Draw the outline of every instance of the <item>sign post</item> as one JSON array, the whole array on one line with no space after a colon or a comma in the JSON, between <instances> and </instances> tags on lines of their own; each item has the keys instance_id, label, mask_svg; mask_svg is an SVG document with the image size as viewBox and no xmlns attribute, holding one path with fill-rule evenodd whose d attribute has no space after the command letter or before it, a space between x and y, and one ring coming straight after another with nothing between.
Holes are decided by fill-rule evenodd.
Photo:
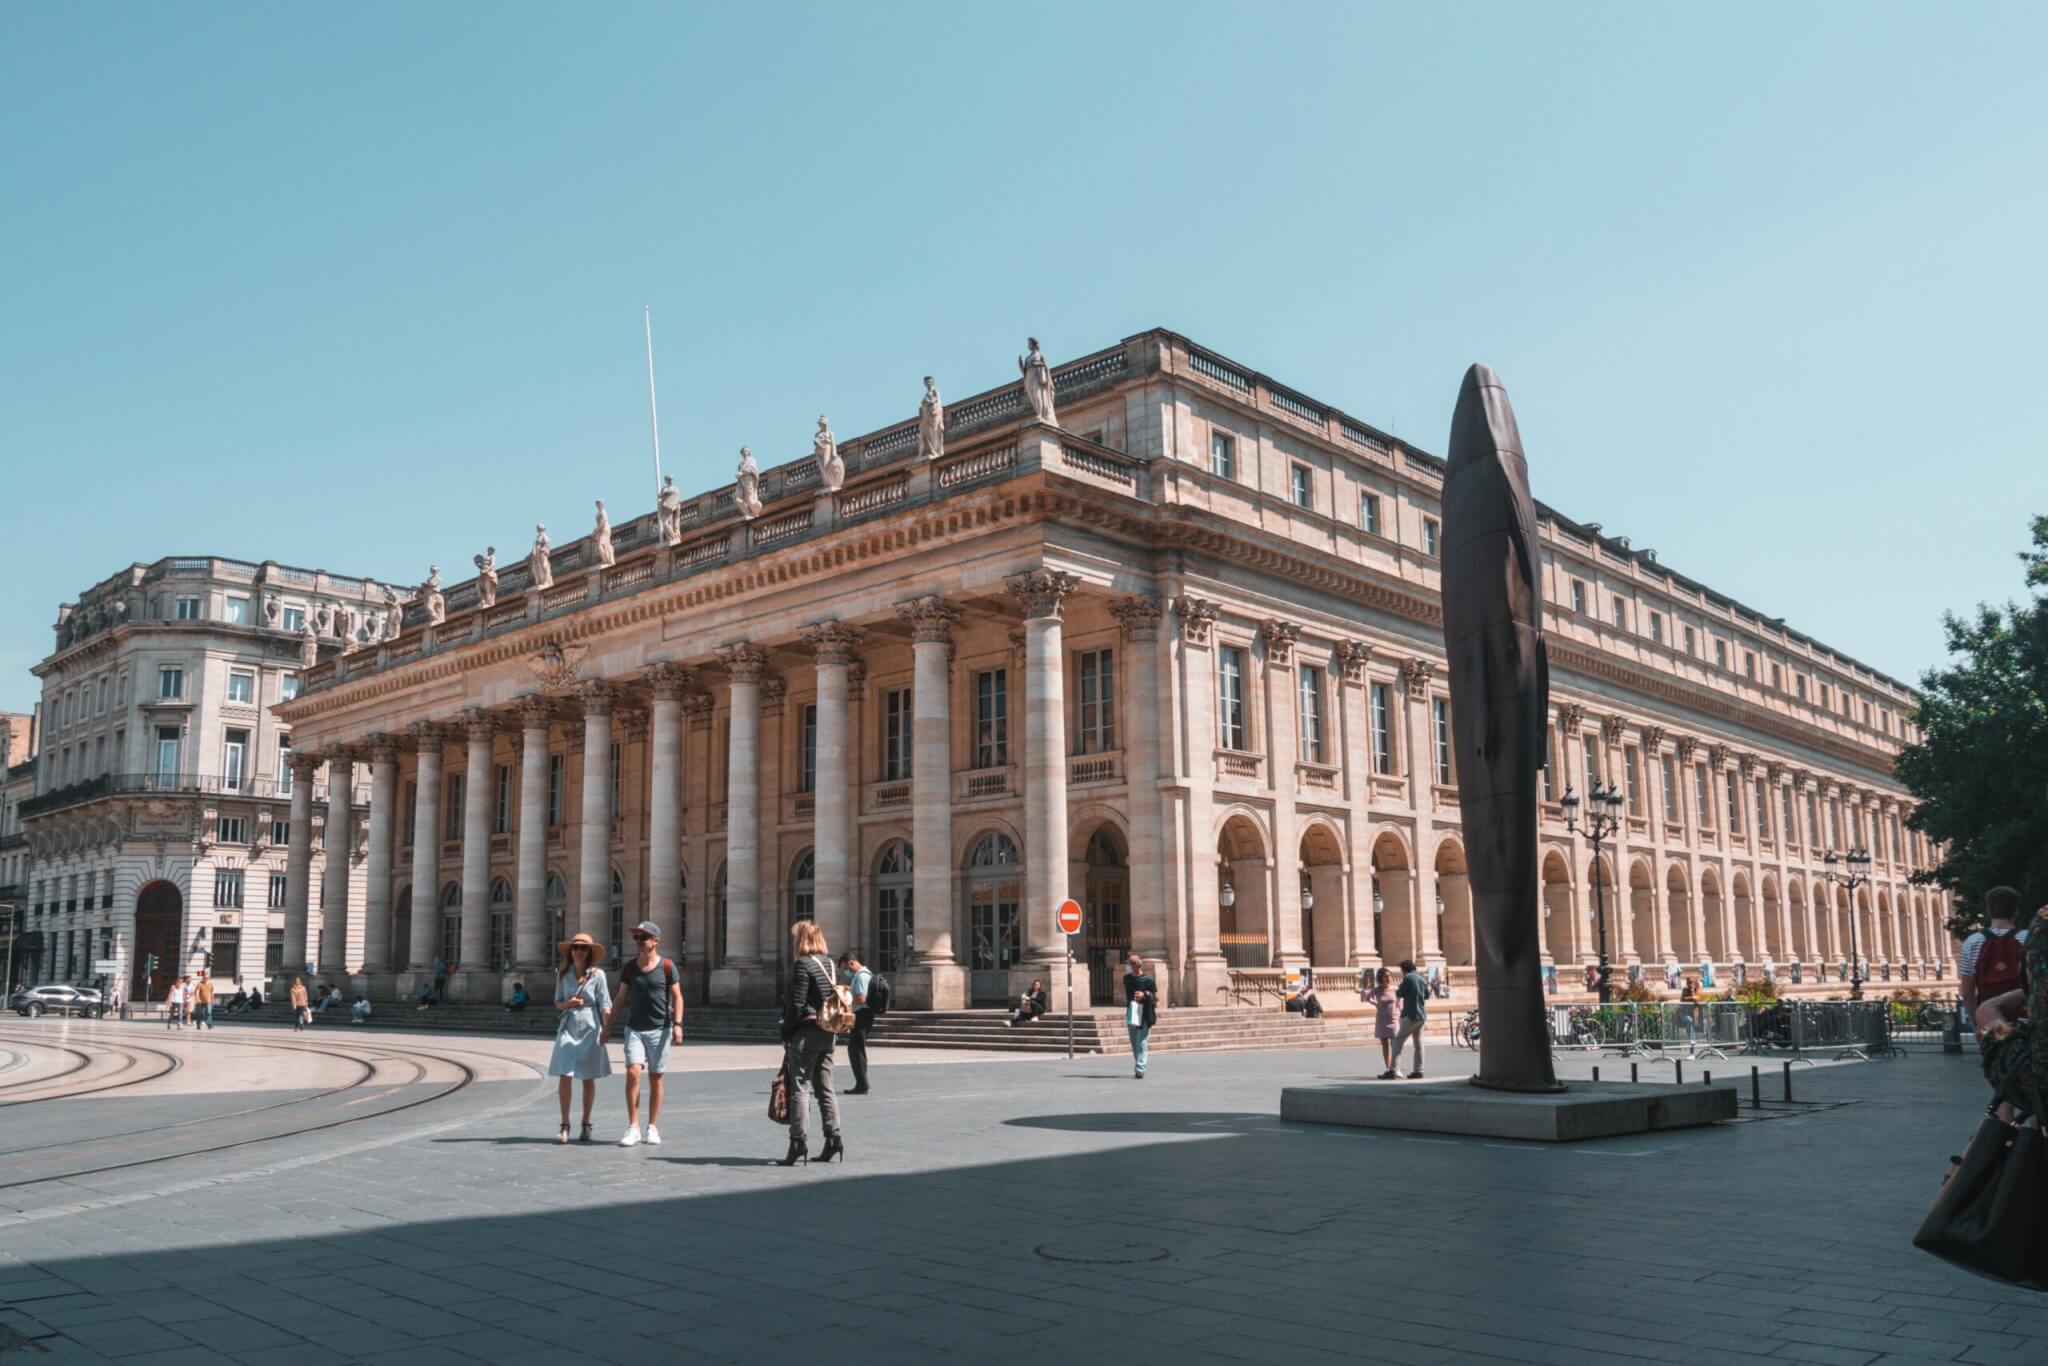
<instances>
[{"instance_id":1,"label":"sign post","mask_svg":"<svg viewBox=\"0 0 2048 1366\"><path fill-rule=\"evenodd\" d=\"M1075 1027L1072 972L1074 960L1074 936L1081 931L1083 923L1082 909L1076 901L1068 899L1061 903L1057 913L1059 927L1066 936L1067 950L1066 973L1067 1059L1071 1061L1074 1055Z\"/></svg>"}]
</instances>

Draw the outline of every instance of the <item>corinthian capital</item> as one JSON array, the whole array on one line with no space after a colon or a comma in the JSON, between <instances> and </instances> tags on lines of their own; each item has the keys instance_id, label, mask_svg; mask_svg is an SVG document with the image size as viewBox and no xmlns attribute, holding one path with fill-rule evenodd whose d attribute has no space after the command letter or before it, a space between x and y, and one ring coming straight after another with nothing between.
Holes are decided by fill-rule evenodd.
<instances>
[{"instance_id":1,"label":"corinthian capital","mask_svg":"<svg viewBox=\"0 0 2048 1366\"><path fill-rule=\"evenodd\" d=\"M1182 639L1189 644L1207 644L1210 638L1211 629L1219 613L1219 607L1212 601L1192 596L1182 596L1175 605L1181 620Z\"/></svg>"},{"instance_id":2,"label":"corinthian capital","mask_svg":"<svg viewBox=\"0 0 2048 1366\"><path fill-rule=\"evenodd\" d=\"M1351 683L1363 683L1366 679L1367 668L1372 656L1372 648L1369 643L1353 640L1341 640L1336 643L1335 653L1344 681Z\"/></svg>"},{"instance_id":3,"label":"corinthian capital","mask_svg":"<svg viewBox=\"0 0 2048 1366\"><path fill-rule=\"evenodd\" d=\"M1275 619L1267 619L1260 628L1260 635L1266 646L1269 663L1277 667L1284 667L1291 664L1294 646L1298 641L1302 629L1299 624Z\"/></svg>"},{"instance_id":4,"label":"corinthian capital","mask_svg":"<svg viewBox=\"0 0 2048 1366\"><path fill-rule=\"evenodd\" d=\"M949 644L951 628L961 613L961 609L936 595L921 597L896 605L897 616L911 626L913 642Z\"/></svg>"},{"instance_id":5,"label":"corinthian capital","mask_svg":"<svg viewBox=\"0 0 2048 1366\"><path fill-rule=\"evenodd\" d=\"M834 621L828 621L800 628L799 635L801 641L814 652L817 663L820 667L845 666L851 661L853 650L862 637L859 630Z\"/></svg>"},{"instance_id":6,"label":"corinthian capital","mask_svg":"<svg viewBox=\"0 0 2048 1366\"><path fill-rule=\"evenodd\" d=\"M1057 621L1062 618L1064 600L1079 587L1078 577L1065 572L1040 568L1006 579L1006 588L1019 602L1026 619L1048 619Z\"/></svg>"},{"instance_id":7,"label":"corinthian capital","mask_svg":"<svg viewBox=\"0 0 2048 1366\"><path fill-rule=\"evenodd\" d=\"M1109 604L1109 610L1119 623L1121 633L1126 639L1147 641L1156 639L1158 623L1163 613L1163 605L1158 597L1151 595L1134 595L1113 599Z\"/></svg>"},{"instance_id":8,"label":"corinthian capital","mask_svg":"<svg viewBox=\"0 0 2048 1366\"><path fill-rule=\"evenodd\" d=\"M660 662L652 665L646 670L644 677L649 686L651 696L657 701L678 700L695 684L695 672L687 667L667 662Z\"/></svg>"},{"instance_id":9,"label":"corinthian capital","mask_svg":"<svg viewBox=\"0 0 2048 1366\"><path fill-rule=\"evenodd\" d=\"M1561 733L1568 736L1577 735L1582 727L1585 717L1585 710L1582 704L1574 702L1562 702L1558 708L1558 727Z\"/></svg>"},{"instance_id":10,"label":"corinthian capital","mask_svg":"<svg viewBox=\"0 0 2048 1366\"><path fill-rule=\"evenodd\" d=\"M1412 658L1401 664L1401 675L1405 686L1410 694L1418 694L1426 689L1434 674L1436 666L1433 661L1422 658Z\"/></svg>"},{"instance_id":11,"label":"corinthian capital","mask_svg":"<svg viewBox=\"0 0 2048 1366\"><path fill-rule=\"evenodd\" d=\"M751 683L760 681L767 662L767 654L760 648L746 641L718 647L713 653L734 683Z\"/></svg>"},{"instance_id":12,"label":"corinthian capital","mask_svg":"<svg viewBox=\"0 0 2048 1366\"><path fill-rule=\"evenodd\" d=\"M607 683L593 681L577 685L575 692L582 705L584 716L589 717L610 717L617 699L616 691Z\"/></svg>"},{"instance_id":13,"label":"corinthian capital","mask_svg":"<svg viewBox=\"0 0 2048 1366\"><path fill-rule=\"evenodd\" d=\"M497 728L496 721L490 712L481 707L464 708L460 715L462 727L467 738L471 740L483 739L488 740L495 736Z\"/></svg>"}]
</instances>

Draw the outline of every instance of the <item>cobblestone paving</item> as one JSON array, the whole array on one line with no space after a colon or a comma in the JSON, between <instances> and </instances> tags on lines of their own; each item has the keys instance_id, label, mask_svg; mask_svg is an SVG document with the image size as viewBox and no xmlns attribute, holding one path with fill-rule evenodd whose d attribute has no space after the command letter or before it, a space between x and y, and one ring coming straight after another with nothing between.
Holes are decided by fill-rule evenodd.
<instances>
[{"instance_id":1,"label":"cobblestone paving","mask_svg":"<svg viewBox=\"0 0 2048 1366\"><path fill-rule=\"evenodd\" d=\"M1441 1363L2014 1363L2048 1363L2048 1301L1956 1273L1910 1248L1910 1234L1982 1101L1973 1061L1923 1052L1899 1061L1799 1071L1798 1095L1854 1103L1768 1122L1562 1148L1279 1125L1281 1085L1362 1076L1378 1065L1353 1053L1159 1054L1143 1083L1117 1058L912 1063L882 1054L872 1095L843 1100L849 1159L830 1168L774 1168L783 1133L764 1119L765 1053L692 1046L703 1069L676 1078L660 1147L619 1150L620 1082L602 1084L597 1145L553 1147L553 1098L532 1081L482 1080L453 1098L382 1120L65 1184L0 1189L0 1348L6 1361L341 1362L761 1361L783 1353L860 1362L1235 1361ZM71 1137L81 1144L193 1111L192 1076L183 1094L0 1107L0 1154ZM459 1045L529 1059L534 1045L470 1038ZM1451 1075L1470 1054L1433 1051L1431 1072Z\"/></svg>"}]
</instances>

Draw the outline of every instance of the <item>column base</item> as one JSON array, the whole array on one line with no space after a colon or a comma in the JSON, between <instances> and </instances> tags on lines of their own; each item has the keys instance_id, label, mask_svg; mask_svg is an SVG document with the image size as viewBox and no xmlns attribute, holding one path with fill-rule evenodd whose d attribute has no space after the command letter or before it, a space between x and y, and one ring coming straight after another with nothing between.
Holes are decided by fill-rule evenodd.
<instances>
[{"instance_id":1,"label":"column base","mask_svg":"<svg viewBox=\"0 0 2048 1366\"><path fill-rule=\"evenodd\" d=\"M709 987L710 1004L719 1007L770 1007L777 1004L777 984L773 968L756 964L730 964L711 971Z\"/></svg>"},{"instance_id":2,"label":"column base","mask_svg":"<svg viewBox=\"0 0 2048 1366\"><path fill-rule=\"evenodd\" d=\"M1229 963L1220 953L1211 955L1198 953L1191 956L1186 971L1182 974L1181 993L1175 999L1177 1005L1193 1007L1215 1007L1228 1004L1223 991L1229 986Z\"/></svg>"},{"instance_id":3,"label":"column base","mask_svg":"<svg viewBox=\"0 0 2048 1366\"><path fill-rule=\"evenodd\" d=\"M351 980L352 992L365 996L373 1002L393 1000L397 993L397 974L388 971L356 973Z\"/></svg>"},{"instance_id":4,"label":"column base","mask_svg":"<svg viewBox=\"0 0 2048 1366\"><path fill-rule=\"evenodd\" d=\"M506 976L500 972L471 970L452 973L448 982L448 996L451 1002L502 1004L509 992Z\"/></svg>"},{"instance_id":5,"label":"column base","mask_svg":"<svg viewBox=\"0 0 2048 1366\"><path fill-rule=\"evenodd\" d=\"M967 973L959 964L942 960L915 962L894 975L893 982L900 1004L897 1008L908 1010L959 1010L967 1007Z\"/></svg>"}]
</instances>

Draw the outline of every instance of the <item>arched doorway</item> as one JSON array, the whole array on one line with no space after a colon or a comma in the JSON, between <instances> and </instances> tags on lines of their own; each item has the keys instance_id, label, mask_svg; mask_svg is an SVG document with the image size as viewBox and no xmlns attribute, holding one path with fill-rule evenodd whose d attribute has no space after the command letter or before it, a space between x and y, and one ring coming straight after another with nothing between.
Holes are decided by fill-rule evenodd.
<instances>
[{"instance_id":1,"label":"arched doorway","mask_svg":"<svg viewBox=\"0 0 2048 1366\"><path fill-rule=\"evenodd\" d=\"M1719 875L1713 868L1704 868L1701 874L1701 896L1704 924L1705 958L1721 966L1727 965L1729 951L1728 933L1725 921L1727 910L1721 890Z\"/></svg>"},{"instance_id":2,"label":"arched doorway","mask_svg":"<svg viewBox=\"0 0 2048 1366\"><path fill-rule=\"evenodd\" d=\"M1590 926L1588 948L1595 961L1604 956L1612 969L1626 958L1624 941L1621 934L1622 912L1619 888L1614 869L1605 855L1588 860L1588 922Z\"/></svg>"},{"instance_id":3,"label":"arched doorway","mask_svg":"<svg viewBox=\"0 0 2048 1366\"><path fill-rule=\"evenodd\" d=\"M1091 1005L1111 1005L1121 996L1121 973L1116 967L1132 948L1128 910L1129 894L1127 862L1119 834L1107 821L1097 827L1088 840L1084 856L1084 929L1086 962L1089 970Z\"/></svg>"},{"instance_id":4,"label":"arched doorway","mask_svg":"<svg viewBox=\"0 0 2048 1366\"><path fill-rule=\"evenodd\" d=\"M1817 961L1817 953L1811 941L1807 911L1801 884L1796 878L1787 883L1788 910L1791 928L1791 958L1804 964L1811 964Z\"/></svg>"},{"instance_id":5,"label":"arched doorway","mask_svg":"<svg viewBox=\"0 0 2048 1366\"><path fill-rule=\"evenodd\" d=\"M793 863L789 885L789 907L788 924L793 925L798 921L815 919L815 857L813 849L804 849Z\"/></svg>"},{"instance_id":6,"label":"arched doorway","mask_svg":"<svg viewBox=\"0 0 2048 1366\"><path fill-rule=\"evenodd\" d=\"M1666 887L1666 898L1672 956L1683 966L1696 962L1697 948L1693 941L1691 895L1685 868L1675 864L1667 868Z\"/></svg>"},{"instance_id":7,"label":"arched doorway","mask_svg":"<svg viewBox=\"0 0 2048 1366\"><path fill-rule=\"evenodd\" d=\"M1476 945L1468 876L1462 847L1456 840L1445 840L1439 847L1435 862L1437 892L1435 909L1440 946L1446 965L1470 967L1476 962Z\"/></svg>"},{"instance_id":8,"label":"arched doorway","mask_svg":"<svg viewBox=\"0 0 2048 1366\"><path fill-rule=\"evenodd\" d=\"M1569 866L1564 855L1554 848L1545 853L1541 874L1544 937L1555 965L1571 965L1579 963L1587 951L1574 908Z\"/></svg>"},{"instance_id":9,"label":"arched doorway","mask_svg":"<svg viewBox=\"0 0 2048 1366\"><path fill-rule=\"evenodd\" d=\"M885 973L897 973L907 964L914 949L914 852L909 842L898 839L885 845L876 859L873 879L876 937L876 969Z\"/></svg>"},{"instance_id":10,"label":"arched doorway","mask_svg":"<svg viewBox=\"0 0 2048 1366\"><path fill-rule=\"evenodd\" d=\"M722 967L726 963L728 951L728 907L727 866L722 861L718 866L714 879L711 906L712 967Z\"/></svg>"},{"instance_id":11,"label":"arched doorway","mask_svg":"<svg viewBox=\"0 0 2048 1366\"><path fill-rule=\"evenodd\" d=\"M566 931L567 901L566 882L560 873L551 871L546 880L544 894L544 915L547 928L547 941L544 947L544 955L551 963L557 955L557 946L569 937Z\"/></svg>"},{"instance_id":12,"label":"arched doorway","mask_svg":"<svg viewBox=\"0 0 2048 1366\"><path fill-rule=\"evenodd\" d=\"M608 903L607 932L607 951L613 964L623 963L623 947L626 941L624 928L625 908L625 891L623 878L619 869L613 867L610 871L610 893Z\"/></svg>"},{"instance_id":13,"label":"arched doorway","mask_svg":"<svg viewBox=\"0 0 2048 1366\"><path fill-rule=\"evenodd\" d=\"M1764 959L1774 969L1785 962L1785 948L1780 911L1781 905L1775 879L1767 874L1762 881Z\"/></svg>"},{"instance_id":14,"label":"arched doorway","mask_svg":"<svg viewBox=\"0 0 2048 1366\"><path fill-rule=\"evenodd\" d=\"M1255 823L1241 815L1228 819L1219 836L1220 885L1219 892L1220 947L1230 968L1265 967L1271 962L1268 932L1267 861L1263 839Z\"/></svg>"},{"instance_id":15,"label":"arched doorway","mask_svg":"<svg viewBox=\"0 0 2048 1366\"><path fill-rule=\"evenodd\" d=\"M1388 832L1375 840L1370 858L1370 890L1374 948L1383 964L1392 965L1413 957L1415 949L1410 910L1412 879L1405 849L1398 838Z\"/></svg>"},{"instance_id":16,"label":"arched doorway","mask_svg":"<svg viewBox=\"0 0 2048 1366\"><path fill-rule=\"evenodd\" d=\"M439 928L439 958L450 972L460 969L460 956L462 909L462 890L459 882L452 881L443 888L440 900L441 916Z\"/></svg>"},{"instance_id":17,"label":"arched doorway","mask_svg":"<svg viewBox=\"0 0 2048 1366\"><path fill-rule=\"evenodd\" d=\"M413 917L411 886L400 889L394 900L392 940L390 946L387 967L394 972L405 970L409 966L411 943L411 929Z\"/></svg>"},{"instance_id":18,"label":"arched doorway","mask_svg":"<svg viewBox=\"0 0 2048 1366\"><path fill-rule=\"evenodd\" d=\"M1347 915L1342 845L1333 828L1320 822L1311 824L1302 836L1298 852L1299 874L1297 879L1301 910L1301 944L1310 965L1328 968L1348 968Z\"/></svg>"},{"instance_id":19,"label":"arched doorway","mask_svg":"<svg viewBox=\"0 0 2048 1366\"><path fill-rule=\"evenodd\" d=\"M492 971L503 972L511 969L513 956L513 894L510 882L502 877L493 881L490 891L489 964Z\"/></svg>"},{"instance_id":20,"label":"arched doorway","mask_svg":"<svg viewBox=\"0 0 2048 1366\"><path fill-rule=\"evenodd\" d=\"M1757 962L1759 949L1755 920L1756 909L1747 875L1737 871L1733 880L1733 891L1736 939L1735 950L1738 957L1746 964Z\"/></svg>"},{"instance_id":21,"label":"arched doorway","mask_svg":"<svg viewBox=\"0 0 2048 1366\"><path fill-rule=\"evenodd\" d=\"M1661 964L1666 947L1660 928L1655 885L1647 862L1639 859L1632 863L1629 874L1630 927L1633 949L1639 961L1645 964Z\"/></svg>"},{"instance_id":22,"label":"arched doorway","mask_svg":"<svg viewBox=\"0 0 2048 1366\"><path fill-rule=\"evenodd\" d=\"M135 945L132 957L129 999L159 1001L167 998L170 982L183 970L180 952L182 937L182 895L175 884L158 879L147 884L138 892L135 922ZM158 964L154 973L148 972L148 961L153 954Z\"/></svg>"},{"instance_id":23,"label":"arched doorway","mask_svg":"<svg viewBox=\"0 0 2048 1366\"><path fill-rule=\"evenodd\" d=\"M1006 835L990 831L972 844L964 872L968 916L970 991L973 1002L982 1005L1007 1005L1011 994L1009 975L1021 960L1021 927L1022 870L1017 847Z\"/></svg>"}]
</instances>

